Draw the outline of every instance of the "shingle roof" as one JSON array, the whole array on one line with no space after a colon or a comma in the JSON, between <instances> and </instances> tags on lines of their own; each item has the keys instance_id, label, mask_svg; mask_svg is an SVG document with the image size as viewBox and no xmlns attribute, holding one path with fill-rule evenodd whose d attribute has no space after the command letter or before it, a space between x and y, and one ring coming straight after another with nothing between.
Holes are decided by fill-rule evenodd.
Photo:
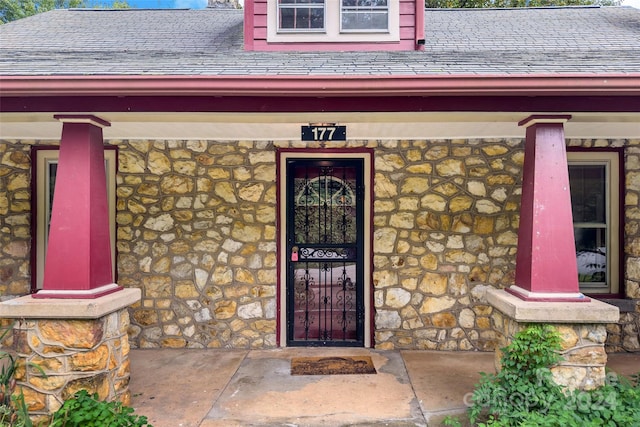
<instances>
[{"instance_id":1,"label":"shingle roof","mask_svg":"<svg viewBox=\"0 0 640 427\"><path fill-rule=\"evenodd\" d=\"M424 51L398 52L248 52L243 50L243 12L239 10L210 9L196 10L56 10L0 26L0 75L450 75L454 74L621 73L640 73L640 10L627 7L575 7L569 8L494 9L431 9L425 11L426 46Z\"/></svg>"}]
</instances>

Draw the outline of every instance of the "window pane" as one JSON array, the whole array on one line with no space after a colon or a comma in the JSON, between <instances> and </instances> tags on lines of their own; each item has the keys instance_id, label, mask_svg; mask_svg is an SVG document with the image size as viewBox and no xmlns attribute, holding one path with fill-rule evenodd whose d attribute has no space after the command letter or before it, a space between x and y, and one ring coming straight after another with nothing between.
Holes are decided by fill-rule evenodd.
<instances>
[{"instance_id":1,"label":"window pane","mask_svg":"<svg viewBox=\"0 0 640 427\"><path fill-rule=\"evenodd\" d=\"M342 0L342 9L341 20L342 30L388 30L388 5L387 0Z\"/></svg>"},{"instance_id":2,"label":"window pane","mask_svg":"<svg viewBox=\"0 0 640 427\"><path fill-rule=\"evenodd\" d=\"M388 13L364 13L356 12L358 13L345 12L342 16L342 30L365 30L369 29L382 30L386 30L388 26Z\"/></svg>"},{"instance_id":3,"label":"window pane","mask_svg":"<svg viewBox=\"0 0 640 427\"><path fill-rule=\"evenodd\" d=\"M607 261L606 252L606 228L574 228L576 245L576 252L579 278L579 282L586 283L602 283L606 282Z\"/></svg>"},{"instance_id":4,"label":"window pane","mask_svg":"<svg viewBox=\"0 0 640 427\"><path fill-rule=\"evenodd\" d=\"M590 294L618 294L620 281L619 270L620 265L619 224L617 220L620 212L619 187L619 153L614 151L606 152L573 152L569 151L567 155L569 163L569 174L575 238L577 267L581 291Z\"/></svg>"},{"instance_id":5,"label":"window pane","mask_svg":"<svg viewBox=\"0 0 640 427\"><path fill-rule=\"evenodd\" d=\"M573 221L579 223L606 223L606 169L605 165L571 165L569 167L570 189L571 193L573 216Z\"/></svg>"},{"instance_id":6,"label":"window pane","mask_svg":"<svg viewBox=\"0 0 640 427\"><path fill-rule=\"evenodd\" d=\"M283 29L316 30L324 28L324 0L279 0L278 4L279 14L279 29Z\"/></svg>"},{"instance_id":7,"label":"window pane","mask_svg":"<svg viewBox=\"0 0 640 427\"><path fill-rule=\"evenodd\" d=\"M50 229L51 216L53 203L55 184L57 173L57 161L51 161L48 165L47 175L45 178L45 182L48 182L48 186L45 197L47 198L45 206L46 229L45 242L48 242L48 236Z\"/></svg>"},{"instance_id":8,"label":"window pane","mask_svg":"<svg viewBox=\"0 0 640 427\"><path fill-rule=\"evenodd\" d=\"M381 7L386 8L388 5L388 0L342 0L342 4L343 8L351 8L355 7L368 8L375 8L375 7L379 8Z\"/></svg>"}]
</instances>

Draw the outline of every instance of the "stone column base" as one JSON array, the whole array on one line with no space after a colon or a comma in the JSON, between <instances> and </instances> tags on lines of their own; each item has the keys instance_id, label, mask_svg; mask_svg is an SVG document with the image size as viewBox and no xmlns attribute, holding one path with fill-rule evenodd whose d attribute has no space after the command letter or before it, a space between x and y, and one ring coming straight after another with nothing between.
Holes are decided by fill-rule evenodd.
<instances>
[{"instance_id":1,"label":"stone column base","mask_svg":"<svg viewBox=\"0 0 640 427\"><path fill-rule=\"evenodd\" d=\"M546 323L556 327L562 338L562 355L564 360L551 369L556 384L572 389L590 390L604 385L607 356L604 347L607 335L606 324L618 322L619 316L618 308L597 300L579 303L565 302L535 302L525 301L502 290L490 289L487 293L488 302L496 309L492 316L497 336L499 347L496 351L496 368L500 369L501 349L509 344L517 332L525 328L529 323Z\"/></svg>"},{"instance_id":2,"label":"stone column base","mask_svg":"<svg viewBox=\"0 0 640 427\"><path fill-rule=\"evenodd\" d=\"M7 341L18 362L16 393L22 390L31 416L35 420L47 418L59 409L63 402L82 388L91 394L98 393L100 400L119 401L126 405L130 405L129 378L129 344L127 332L130 324L127 307L140 299L141 293L140 289L125 289L116 293L94 299L59 300L35 299L27 296L0 303L0 319L14 319L13 334ZM31 366L39 366L42 371Z\"/></svg>"}]
</instances>

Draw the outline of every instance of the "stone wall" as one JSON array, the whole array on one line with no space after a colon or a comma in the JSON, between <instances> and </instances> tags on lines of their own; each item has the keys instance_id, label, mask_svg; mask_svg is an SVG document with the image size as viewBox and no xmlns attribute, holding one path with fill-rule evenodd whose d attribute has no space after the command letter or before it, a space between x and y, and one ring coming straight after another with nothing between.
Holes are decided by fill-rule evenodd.
<instances>
[{"instance_id":1,"label":"stone wall","mask_svg":"<svg viewBox=\"0 0 640 427\"><path fill-rule=\"evenodd\" d=\"M31 168L30 145L28 141L22 144L10 145L0 140L0 300L12 295L23 295L29 293L30 285L31 221Z\"/></svg>"},{"instance_id":2,"label":"stone wall","mask_svg":"<svg viewBox=\"0 0 640 427\"><path fill-rule=\"evenodd\" d=\"M606 326L602 324L562 324L552 323L561 336L561 355L563 360L550 370L556 383L569 389L592 390L605 384L605 368L607 360L607 355L604 348L604 344L607 336ZM506 347L512 340L516 333L526 328L527 324L518 322L496 310L493 316L498 337L499 348ZM500 351L496 351L496 367L499 367L499 362L502 356Z\"/></svg>"},{"instance_id":3,"label":"stone wall","mask_svg":"<svg viewBox=\"0 0 640 427\"><path fill-rule=\"evenodd\" d=\"M119 172L117 180L117 217L118 283L124 286L142 287L142 304L133 308L131 338L141 348L163 347L262 348L276 346L276 217L275 154L272 144L234 142L222 143L163 141L110 141L119 147Z\"/></svg>"},{"instance_id":4,"label":"stone wall","mask_svg":"<svg viewBox=\"0 0 640 427\"><path fill-rule=\"evenodd\" d=\"M320 148L320 144L293 142L208 141L109 141L119 149L119 170L117 178L117 218L118 284L143 289L142 301L131 309L130 339L136 347L267 348L276 346L276 177L275 148ZM492 308L484 297L486 289L510 286L514 281L523 145L523 139L479 139L475 140L357 141L325 144L330 147L375 149L374 246L373 277L376 320L375 341L379 349L493 350L497 342ZM28 293L30 278L30 146L34 141L11 141L11 146L0 142L0 252L0 291L4 296ZM640 207L640 140L569 140L570 147L625 147L627 195L624 201L627 296L640 299ZM617 340L630 342L630 346L607 345L609 349L639 351L636 322L623 317L626 326L620 326Z\"/></svg>"},{"instance_id":5,"label":"stone wall","mask_svg":"<svg viewBox=\"0 0 640 427\"><path fill-rule=\"evenodd\" d=\"M640 299L640 140L635 140L633 146L628 147L625 151L625 182L626 190L624 203L625 205L625 232L624 251L626 255L625 280L626 294L629 298ZM638 309L636 309L636 322L640 321L640 314Z\"/></svg>"},{"instance_id":6,"label":"stone wall","mask_svg":"<svg viewBox=\"0 0 640 427\"><path fill-rule=\"evenodd\" d=\"M616 324L611 324L607 325L607 331L606 350L611 353L620 352L640 352L640 300L624 300L625 304L619 304L620 301L611 301L618 306L620 310L620 321Z\"/></svg>"},{"instance_id":7,"label":"stone wall","mask_svg":"<svg viewBox=\"0 0 640 427\"><path fill-rule=\"evenodd\" d=\"M483 293L487 286L503 287L512 283L514 276L520 190L520 173L523 161L522 140L497 140L475 140L387 142L376 150L374 275L377 347L385 349L406 348L450 350L489 350L495 347L495 335L491 322L492 307L486 304Z\"/></svg>"},{"instance_id":8,"label":"stone wall","mask_svg":"<svg viewBox=\"0 0 640 427\"><path fill-rule=\"evenodd\" d=\"M63 402L72 396L77 390L86 389L90 394L98 393L100 400L119 401L126 405L130 405L129 378L130 374L129 353L130 346L127 333L129 324L129 315L127 309L122 309L98 319L86 320L45 319L17 320L13 322L3 321L3 326L13 324L13 332L2 344L16 356L18 367L16 372L17 388L22 390L30 413L36 422L40 418L44 420L60 408Z\"/></svg>"}]
</instances>

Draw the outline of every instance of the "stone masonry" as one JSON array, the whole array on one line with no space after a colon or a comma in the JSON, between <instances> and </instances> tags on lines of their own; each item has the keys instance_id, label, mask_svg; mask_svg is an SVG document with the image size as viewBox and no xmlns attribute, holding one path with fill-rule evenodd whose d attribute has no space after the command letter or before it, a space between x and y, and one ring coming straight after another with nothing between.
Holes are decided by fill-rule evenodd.
<instances>
[{"instance_id":1,"label":"stone masonry","mask_svg":"<svg viewBox=\"0 0 640 427\"><path fill-rule=\"evenodd\" d=\"M262 348L275 346L276 312L276 213L275 154L272 143L237 143L211 144L201 141L177 142L114 142L121 148L118 181L118 283L124 286L141 286L143 290L141 306L133 308L131 336L140 347L205 347Z\"/></svg>"},{"instance_id":2,"label":"stone masonry","mask_svg":"<svg viewBox=\"0 0 640 427\"><path fill-rule=\"evenodd\" d=\"M620 319L617 324L607 324L607 337L606 346L607 352L634 352L640 350L640 301L636 300L627 307L620 307Z\"/></svg>"},{"instance_id":3,"label":"stone masonry","mask_svg":"<svg viewBox=\"0 0 640 427\"><path fill-rule=\"evenodd\" d=\"M508 140L472 140L397 142L387 142L376 153L374 260L374 274L377 346L384 349L407 348L449 350L492 350L497 339L490 320L493 308L483 299L486 286L504 287L513 282L517 239L518 207L520 193L519 176L523 158L520 139Z\"/></svg>"},{"instance_id":4,"label":"stone masonry","mask_svg":"<svg viewBox=\"0 0 640 427\"><path fill-rule=\"evenodd\" d=\"M551 369L554 381L558 384L569 389L590 390L604 385L606 379L605 370L607 358L605 347L607 332L606 324L619 321L619 309L613 305L594 299L577 302L559 302L525 301L503 290L492 289L487 292L487 299L495 309L492 317L499 340L495 355L496 368L500 369L503 348L511 343L516 334L532 323L543 323L552 325L560 335L561 347L560 353L562 360Z\"/></svg>"},{"instance_id":5,"label":"stone masonry","mask_svg":"<svg viewBox=\"0 0 640 427\"><path fill-rule=\"evenodd\" d=\"M142 288L142 301L131 308L130 342L136 347L243 348L271 348L276 346L276 148L320 148L320 144L310 144L300 142L112 140L105 142L118 148L119 166L117 181L117 261L119 285ZM385 349L493 350L498 342L493 308L486 302L485 290L513 285L517 244L523 139L356 141L324 144L336 148L371 148L375 150L373 274L376 348ZM42 141L1 141L0 146L0 294L23 295L29 290L31 242L30 219L30 146ZM624 147L626 184L624 244L627 298L640 298L640 140L568 140L568 146L590 148ZM607 344L609 350L640 351L637 341L638 310L623 317L624 325L609 325L613 338L628 345Z\"/></svg>"},{"instance_id":6,"label":"stone masonry","mask_svg":"<svg viewBox=\"0 0 640 427\"><path fill-rule=\"evenodd\" d=\"M91 394L97 393L100 399L111 401L117 400L126 405L130 404L129 380L130 368L128 353L130 348L127 332L129 324L129 314L126 308L97 319L39 319L3 321L4 326L13 325L13 331L3 346L9 348L15 356L19 367L16 374L17 388L22 390L27 405L34 421L45 420L78 390L85 389Z\"/></svg>"},{"instance_id":7,"label":"stone masonry","mask_svg":"<svg viewBox=\"0 0 640 427\"><path fill-rule=\"evenodd\" d=\"M25 141L21 144L10 146L0 140L0 300L10 296L17 296L29 293L30 285L31 224L31 165L30 146L35 143Z\"/></svg>"},{"instance_id":8,"label":"stone masonry","mask_svg":"<svg viewBox=\"0 0 640 427\"><path fill-rule=\"evenodd\" d=\"M559 364L551 369L554 381L558 384L571 389L591 390L604 385L606 376L605 371L607 356L604 347L607 334L605 325L591 324L554 324L561 337L561 355L563 359ZM504 315L496 310L493 316L499 336L499 347L504 347L510 343L515 334L526 327L526 323L520 323ZM501 353L498 348L496 352L496 362L501 358Z\"/></svg>"}]
</instances>

